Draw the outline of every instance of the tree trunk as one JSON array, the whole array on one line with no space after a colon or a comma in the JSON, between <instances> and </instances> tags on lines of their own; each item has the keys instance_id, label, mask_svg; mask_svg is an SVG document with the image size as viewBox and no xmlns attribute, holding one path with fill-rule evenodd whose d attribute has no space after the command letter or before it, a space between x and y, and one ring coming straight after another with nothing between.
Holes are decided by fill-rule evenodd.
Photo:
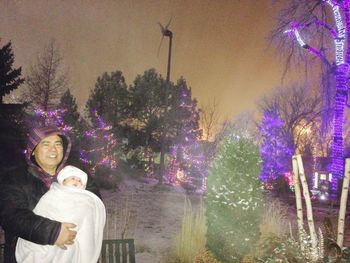
<instances>
[{"instance_id":1,"label":"tree trunk","mask_svg":"<svg viewBox=\"0 0 350 263\"><path fill-rule=\"evenodd\" d=\"M345 218L347 203L348 191L350 175L350 159L346 159L346 162L344 176L342 191L340 205L338 221L338 225L337 242L338 245L341 249L343 246L344 234Z\"/></svg>"},{"instance_id":2,"label":"tree trunk","mask_svg":"<svg viewBox=\"0 0 350 263\"><path fill-rule=\"evenodd\" d=\"M297 162L298 166L299 174L303 190L303 195L305 199L307 214L307 219L309 228L309 232L311 239L312 249L314 253L313 254L313 255L317 255L317 237L314 224L312 206L310 197L307 183L306 178L304 172L303 164L302 162L301 155L296 155Z\"/></svg>"},{"instance_id":3,"label":"tree trunk","mask_svg":"<svg viewBox=\"0 0 350 263\"><path fill-rule=\"evenodd\" d=\"M341 177L343 173L344 166L343 151L343 134L344 112L345 105L347 98L347 76L348 66L343 64L343 65L338 66L336 74L336 88L335 103L333 124L334 126L333 136L332 159L332 172L334 176L332 183L332 190L336 192L338 188L338 182Z\"/></svg>"},{"instance_id":4,"label":"tree trunk","mask_svg":"<svg viewBox=\"0 0 350 263\"><path fill-rule=\"evenodd\" d=\"M338 191L338 180L342 177L344 169L343 148L343 135L344 111L347 99L347 91L348 93L347 80L349 67L350 51L348 33L350 28L349 5L349 0L345 0L340 4L334 4L334 2L328 1L328 2L332 7L337 30L337 37L335 40L335 55L336 63L335 84L336 88L334 108L333 127L332 163L332 171L334 178L332 182L332 191ZM339 10L343 11L343 20L341 17ZM344 46L348 46L346 52L344 50Z\"/></svg>"},{"instance_id":5,"label":"tree trunk","mask_svg":"<svg viewBox=\"0 0 350 263\"><path fill-rule=\"evenodd\" d=\"M303 211L302 204L301 193L299 177L298 166L296 156L293 156L292 160L293 170L293 175L294 189L296 200L297 217L298 235L300 243L301 244L303 244L301 237L304 229L303 224Z\"/></svg>"}]
</instances>

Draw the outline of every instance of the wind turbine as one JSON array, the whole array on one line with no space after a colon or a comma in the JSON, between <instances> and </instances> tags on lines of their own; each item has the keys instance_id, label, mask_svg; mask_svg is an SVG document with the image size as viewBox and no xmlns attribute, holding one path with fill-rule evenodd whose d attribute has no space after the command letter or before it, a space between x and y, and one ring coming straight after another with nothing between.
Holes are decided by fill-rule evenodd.
<instances>
[{"instance_id":1,"label":"wind turbine","mask_svg":"<svg viewBox=\"0 0 350 263\"><path fill-rule=\"evenodd\" d=\"M171 17L168 23L165 27L160 23L158 22L159 25L161 29L162 36L158 50L158 56L164 37L168 37L169 39L168 61L167 66L166 84L165 91L164 111L163 120L163 127L161 139L160 165L159 178L159 184L163 184L163 178L165 171L165 165L164 161L165 157L165 150L166 128L166 124L165 126L168 106L168 99L170 80L170 73L171 59L172 41L173 33L168 28L171 22L172 18L173 17Z\"/></svg>"},{"instance_id":2,"label":"wind turbine","mask_svg":"<svg viewBox=\"0 0 350 263\"><path fill-rule=\"evenodd\" d=\"M170 72L171 60L172 42L173 33L168 28L172 20L172 16L169 21L165 27L159 22L158 23L160 27L162 35L162 36L158 49L158 57L159 55L160 50L164 37L169 37L169 46L168 55L167 72L166 79L169 83L170 79Z\"/></svg>"}]
</instances>

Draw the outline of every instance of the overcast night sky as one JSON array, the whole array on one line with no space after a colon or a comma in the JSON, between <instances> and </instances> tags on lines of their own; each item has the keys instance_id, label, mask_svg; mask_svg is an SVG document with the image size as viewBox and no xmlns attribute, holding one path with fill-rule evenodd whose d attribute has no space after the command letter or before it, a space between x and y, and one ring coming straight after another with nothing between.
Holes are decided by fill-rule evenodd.
<instances>
[{"instance_id":1,"label":"overcast night sky","mask_svg":"<svg viewBox=\"0 0 350 263\"><path fill-rule=\"evenodd\" d=\"M230 118L245 110L254 110L256 100L280 84L282 62L277 59L276 52L267 46L268 33L273 26L275 13L270 0L150 0L103 0L99 1L67 0L0 0L0 29L1 47L11 39L15 56L15 66L22 66L24 73L28 70L29 65L34 62L37 54L48 44L51 39L55 39L64 58L64 63L69 67L71 91L78 101L79 107L83 106L98 77L104 72L121 70L126 78L127 84L132 84L135 76L153 67L165 77L168 47L168 39L164 38L159 56L156 53L162 36L157 21L166 24L173 16L169 29L174 33L173 44L171 80L175 82L182 75L192 88L193 96L198 99L200 105L205 104L214 97L220 102L220 114L222 118Z\"/></svg>"}]
</instances>

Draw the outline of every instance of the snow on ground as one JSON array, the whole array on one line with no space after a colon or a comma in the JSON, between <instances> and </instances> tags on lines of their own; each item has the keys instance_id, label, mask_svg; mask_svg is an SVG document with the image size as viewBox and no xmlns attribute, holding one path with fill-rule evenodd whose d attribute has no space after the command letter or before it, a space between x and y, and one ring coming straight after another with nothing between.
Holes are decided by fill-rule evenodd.
<instances>
[{"instance_id":1,"label":"snow on ground","mask_svg":"<svg viewBox=\"0 0 350 263\"><path fill-rule=\"evenodd\" d=\"M181 222L184 212L184 206L186 195L181 188L169 188L166 190L155 190L156 180L150 180L145 183L130 179L122 181L118 191L101 191L102 197L106 206L107 212L107 221L104 235L104 239L110 239L121 238L123 230L126 230L123 238L133 238L135 242L136 252L136 262L149 263L164 263L169 256L175 251L175 242L176 234L181 230ZM198 209L201 198L199 195L190 195L193 209Z\"/></svg>"},{"instance_id":2,"label":"snow on ground","mask_svg":"<svg viewBox=\"0 0 350 263\"><path fill-rule=\"evenodd\" d=\"M109 190L101 190L101 195L107 211L107 220L104 233L104 239L120 239L122 235L123 230L125 230L124 238L133 238L135 243L136 253L136 262L141 263L164 263L169 256L175 251L175 242L176 234L181 230L181 222L184 212L184 204L186 196L182 188L173 187L160 190L155 188L157 180L149 180L141 182L133 179L127 179L122 182L117 191ZM198 194L189 196L194 210L199 206L201 198ZM0 243L4 243L4 237L2 229L0 227Z\"/></svg>"},{"instance_id":3,"label":"snow on ground","mask_svg":"<svg viewBox=\"0 0 350 263\"><path fill-rule=\"evenodd\" d=\"M156 187L157 180L145 180L141 181L129 178L122 181L117 191L109 190L101 190L102 197L106 207L107 213L107 220L104 233L104 239L120 239L124 231L124 238L133 238L135 243L136 253L136 262L141 263L165 263L167 258L175 252L175 239L181 228L181 222L184 212L184 208L185 198L188 197L191 201L193 210L198 209L201 199L201 195L186 195L181 187L166 187L161 190ZM338 211L337 207L332 207L328 205L324 205L314 204L313 210L317 228L322 225L322 221L325 216L329 216L336 222ZM291 197L288 203L289 213L291 224L296 226L295 200ZM349 247L350 243L349 217L347 216L345 236L345 246ZM0 228L0 243L4 243L3 234Z\"/></svg>"}]
</instances>

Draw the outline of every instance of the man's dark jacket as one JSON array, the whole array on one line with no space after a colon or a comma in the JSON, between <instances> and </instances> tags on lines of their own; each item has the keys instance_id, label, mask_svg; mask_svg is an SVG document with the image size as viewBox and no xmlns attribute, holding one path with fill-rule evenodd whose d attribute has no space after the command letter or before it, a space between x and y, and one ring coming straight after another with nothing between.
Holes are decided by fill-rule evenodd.
<instances>
[{"instance_id":1,"label":"man's dark jacket","mask_svg":"<svg viewBox=\"0 0 350 263\"><path fill-rule=\"evenodd\" d=\"M34 214L32 211L40 199L49 189L40 179L33 175L34 171L28 170L20 168L8 175L3 177L3 181L0 185L0 224L5 232L5 263L15 263L15 250L18 236L25 239L38 244L47 245L53 245L57 238L60 230L61 222L54 221ZM87 189L99 196L98 190L92 182L91 178L88 179Z\"/></svg>"},{"instance_id":2,"label":"man's dark jacket","mask_svg":"<svg viewBox=\"0 0 350 263\"><path fill-rule=\"evenodd\" d=\"M16 245L18 237L38 244L47 245L53 245L58 237L61 227L61 223L35 214L32 211L37 204L40 198L48 191L50 186L53 181L57 181L56 176L51 176L46 173L36 164L32 154L36 145L42 138L53 134L57 134L62 138L64 145L64 157L57 169L57 173L65 166L70 152L71 147L70 138L53 128L47 127L41 130L39 129L34 130L34 134L29 136L29 142L27 146L26 158L27 165L21 165L16 169L1 175L0 192L0 224L5 232L5 259L4 263L16 263L15 254ZM88 178L88 181L86 189L94 193L100 197L98 189L93 183L92 178Z\"/></svg>"}]
</instances>

